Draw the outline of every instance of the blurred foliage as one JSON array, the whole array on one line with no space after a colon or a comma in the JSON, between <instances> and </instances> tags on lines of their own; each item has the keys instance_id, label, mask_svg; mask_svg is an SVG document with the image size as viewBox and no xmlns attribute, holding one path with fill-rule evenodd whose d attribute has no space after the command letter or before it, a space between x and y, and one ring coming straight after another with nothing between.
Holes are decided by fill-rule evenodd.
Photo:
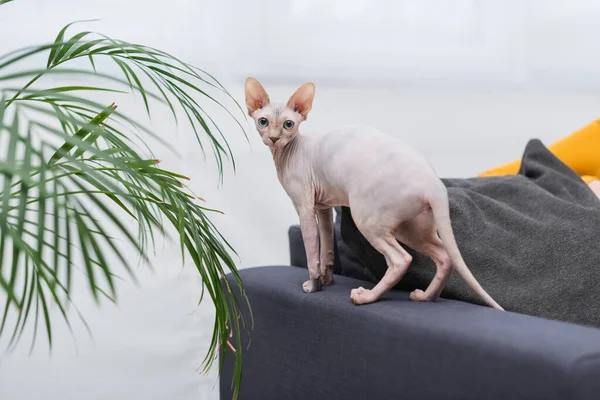
<instances>
[{"instance_id":1,"label":"blurred foliage","mask_svg":"<svg viewBox=\"0 0 600 400\"><path fill-rule=\"evenodd\" d=\"M203 295L207 292L216 310L212 341L203 365L207 371L218 357L218 352L234 351L236 361L234 382L236 398L241 377L241 330L245 323L239 312L240 300L247 303L232 256L235 252L208 217L217 210L207 208L186 186L187 177L161 167L146 144L149 137L168 147L151 129L117 111L117 105L101 104L91 99L91 94L132 92L140 95L149 118L156 102L168 108L176 122L178 112L184 115L203 153L210 146L221 180L225 161L235 166L232 153L222 132L203 106L206 102L218 105L244 130L234 114L244 112L215 78L163 51L85 31L69 34L70 24L60 31L54 42L20 49L0 56L0 289L7 297L1 312L0 335L9 335L11 347L18 342L28 324L33 324L33 347L38 330L42 329L51 348L53 339L52 306L56 306L65 322L71 327L69 310L74 274L79 273L86 278L89 294L98 302L103 298L116 302L118 273L125 272L135 281L135 271L123 255L125 246L135 251L143 262L149 265L149 251L153 249L156 236L171 237L174 231L183 257L192 260L203 282ZM108 59L116 65L120 74L106 73L96 68L98 59ZM234 105L231 112L210 91L226 95ZM40 54L45 56L46 64L32 70L24 67L40 60ZM238 285L235 291L223 278L230 271ZM54 86L52 77L70 81L70 85ZM94 87L81 81L99 82ZM128 227L134 221L135 230Z\"/></svg>"}]
</instances>

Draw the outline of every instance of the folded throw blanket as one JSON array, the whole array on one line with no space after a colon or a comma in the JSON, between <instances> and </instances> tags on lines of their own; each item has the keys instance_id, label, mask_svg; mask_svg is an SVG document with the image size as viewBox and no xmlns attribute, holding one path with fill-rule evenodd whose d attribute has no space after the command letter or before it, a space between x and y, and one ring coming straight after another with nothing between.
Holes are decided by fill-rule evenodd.
<instances>
[{"instance_id":1,"label":"folded throw blanket","mask_svg":"<svg viewBox=\"0 0 600 400\"><path fill-rule=\"evenodd\" d=\"M442 179L448 189L452 224L457 242L466 263L486 291L507 310L547 318L600 327L600 201L578 175L557 158L538 140L531 140L525 148L519 173L515 175L461 179ZM342 206L340 234L343 242L363 266L367 275L374 281L381 279L387 267L384 258L364 239L353 222L350 209ZM430 259L404 246L413 257L413 263L397 287L402 290L425 289L434 276L435 266ZM455 272L441 296L479 304L484 304Z\"/></svg>"}]
</instances>

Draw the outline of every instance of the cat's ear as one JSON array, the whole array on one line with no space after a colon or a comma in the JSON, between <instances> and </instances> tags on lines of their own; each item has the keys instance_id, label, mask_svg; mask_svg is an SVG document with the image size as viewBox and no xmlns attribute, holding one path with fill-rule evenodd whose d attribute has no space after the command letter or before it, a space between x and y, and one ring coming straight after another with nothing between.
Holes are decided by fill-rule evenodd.
<instances>
[{"instance_id":1,"label":"cat's ear","mask_svg":"<svg viewBox=\"0 0 600 400\"><path fill-rule=\"evenodd\" d=\"M287 102L287 106L291 109L299 113L306 119L307 115L311 109L315 93L315 85L311 81L300 86Z\"/></svg>"},{"instance_id":2,"label":"cat's ear","mask_svg":"<svg viewBox=\"0 0 600 400\"><path fill-rule=\"evenodd\" d=\"M267 105L270 101L269 97L266 92L262 85L254 78L248 77L245 82L245 99L248 110L249 115L251 115L258 109L262 108Z\"/></svg>"}]
</instances>

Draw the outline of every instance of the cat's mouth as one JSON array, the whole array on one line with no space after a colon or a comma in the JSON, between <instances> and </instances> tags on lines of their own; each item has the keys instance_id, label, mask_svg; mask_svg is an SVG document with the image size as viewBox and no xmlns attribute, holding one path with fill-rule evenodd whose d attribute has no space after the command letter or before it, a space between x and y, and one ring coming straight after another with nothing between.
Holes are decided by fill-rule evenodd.
<instances>
[{"instance_id":1,"label":"cat's mouth","mask_svg":"<svg viewBox=\"0 0 600 400\"><path fill-rule=\"evenodd\" d=\"M274 148L277 148L282 147L284 141L279 138L268 138L266 141L267 146Z\"/></svg>"}]
</instances>

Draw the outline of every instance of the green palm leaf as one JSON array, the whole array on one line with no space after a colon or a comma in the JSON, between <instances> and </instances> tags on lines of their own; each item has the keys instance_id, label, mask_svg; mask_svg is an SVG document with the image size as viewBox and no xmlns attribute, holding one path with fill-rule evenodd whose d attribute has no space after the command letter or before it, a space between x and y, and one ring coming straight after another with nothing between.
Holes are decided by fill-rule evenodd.
<instances>
[{"instance_id":1,"label":"green palm leaf","mask_svg":"<svg viewBox=\"0 0 600 400\"><path fill-rule=\"evenodd\" d=\"M179 242L182 254L193 261L216 311L213 336L204 367L210 368L220 351L227 354L230 333L235 334L236 357L235 392L237 397L241 375L241 330L246 322L240 315L240 301L246 301L242 291L223 286L224 274L231 272L241 290L241 281L231 255L236 253L210 220L210 215L218 211L205 208L185 187L186 176L161 168L146 143L147 138L158 139L167 150L169 145L148 127L116 110L115 103L108 106L92 99L94 94L132 92L141 96L148 117L156 103L169 109L177 123L177 112L183 112L202 150L210 148L221 180L226 160L235 168L233 155L224 135L206 109L211 104L223 109L239 126L241 133L247 134L235 115L244 116L242 109L217 80L207 73L157 49L113 39L87 31L69 35L71 23L61 30L53 43L17 50L0 57L0 292L6 295L0 326L0 334L10 334L10 346L17 344L26 326L33 324L34 338L40 324L51 347L53 334L50 307L57 306L65 322L71 326L68 308L71 303L72 281L78 271L84 275L93 299L117 301L119 272L125 272L134 280L135 274L121 250L125 245L135 249L140 259L149 265L148 253L152 248L156 235L175 237ZM45 68L23 69L21 64L42 54L47 55ZM100 58L113 62L121 76L96 70ZM69 84L62 86L44 84L46 78L69 77ZM134 231L124 222L128 218L137 223ZM84 81L90 77L101 83L91 86ZM12 313L16 323L10 328L7 322Z\"/></svg>"}]
</instances>

